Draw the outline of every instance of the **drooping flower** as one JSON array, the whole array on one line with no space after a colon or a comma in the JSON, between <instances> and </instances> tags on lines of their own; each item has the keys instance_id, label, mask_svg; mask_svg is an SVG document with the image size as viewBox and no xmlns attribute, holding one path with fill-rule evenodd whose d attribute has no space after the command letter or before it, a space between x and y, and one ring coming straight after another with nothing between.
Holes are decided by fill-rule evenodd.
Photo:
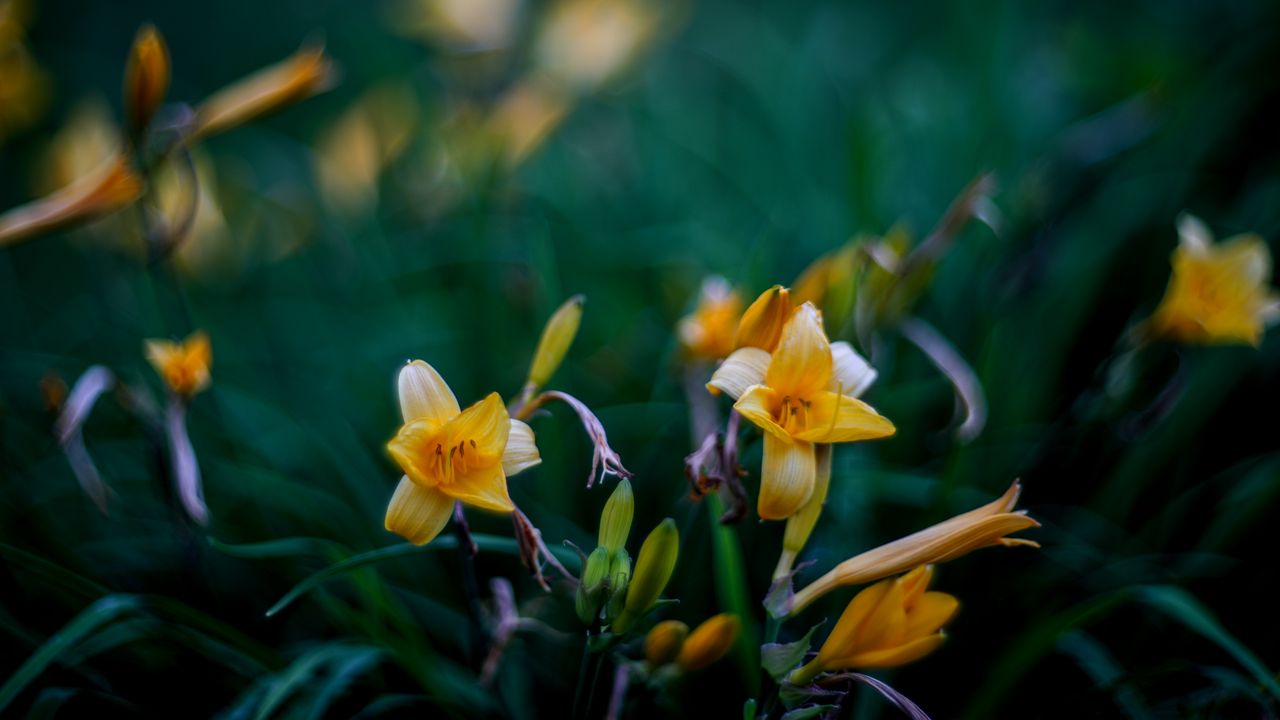
<instances>
[{"instance_id":1,"label":"drooping flower","mask_svg":"<svg viewBox=\"0 0 1280 720\"><path fill-rule=\"evenodd\" d=\"M1239 235L1216 244L1207 226L1193 216L1185 213L1178 222L1180 241L1172 256L1173 273L1163 299L1148 323L1147 330L1151 336L1169 338L1180 342L1204 344L1243 343L1258 346L1266 327L1280 319L1280 296L1270 288L1271 258L1267 244L1259 236L1251 234Z\"/></svg>"},{"instance_id":2,"label":"drooping flower","mask_svg":"<svg viewBox=\"0 0 1280 720\"><path fill-rule=\"evenodd\" d=\"M1040 546L1036 542L1022 538L1011 538L1006 536L1040 524L1023 511L1014 510L1021 491L1020 483L1015 481L1004 495L988 504L915 533L845 560L823 576L795 594L786 608L785 614L794 615L822 596L838 587L864 584L927 564L946 562L982 548L996 546Z\"/></svg>"},{"instance_id":3,"label":"drooping flower","mask_svg":"<svg viewBox=\"0 0 1280 720\"><path fill-rule=\"evenodd\" d=\"M945 593L927 591L933 572L932 566L921 566L897 578L884 580L860 591L848 605L814 659L791 674L790 683L805 685L822 672L895 667L918 660L936 649L946 637L940 628L953 617L959 606L955 597Z\"/></svg>"},{"instance_id":4,"label":"drooping flower","mask_svg":"<svg viewBox=\"0 0 1280 720\"><path fill-rule=\"evenodd\" d=\"M532 430L523 422L510 418L497 392L462 411L451 389L431 365L416 359L401 370L398 380L399 401L405 423L386 447L405 474L390 501L385 521L386 528L419 545L429 542L443 529L457 501L486 510L506 513L515 509L508 493L506 478L541 462Z\"/></svg>"},{"instance_id":5,"label":"drooping flower","mask_svg":"<svg viewBox=\"0 0 1280 720\"><path fill-rule=\"evenodd\" d=\"M735 337L742 304L741 298L722 277L714 276L704 280L696 308L691 314L681 319L678 326L678 334L682 347L688 356L695 359L716 360L726 357L735 349Z\"/></svg>"},{"instance_id":6,"label":"drooping flower","mask_svg":"<svg viewBox=\"0 0 1280 720\"><path fill-rule=\"evenodd\" d=\"M207 388L210 384L211 346L208 335L202 331L195 331L181 342L159 339L146 340L144 345L146 358L171 391L182 398L189 398Z\"/></svg>"},{"instance_id":7,"label":"drooping flower","mask_svg":"<svg viewBox=\"0 0 1280 720\"><path fill-rule=\"evenodd\" d=\"M276 64L260 70L216 92L197 107L192 139L204 138L220 133L287 105L292 104L332 87L335 82L336 74L333 64L320 47L304 47L293 55Z\"/></svg>"},{"instance_id":8,"label":"drooping flower","mask_svg":"<svg viewBox=\"0 0 1280 720\"><path fill-rule=\"evenodd\" d=\"M834 351L822 327L822 317L813 305L807 302L795 311L783 329L775 350L770 354L756 347L756 352L737 351L716 372L710 384L736 398L735 410L765 431L761 486L757 511L762 519L785 519L802 508L814 493L816 474L815 443L840 443L882 438L895 433L893 424L851 393L860 392L874 375L868 376L869 366L846 346Z\"/></svg>"}]
</instances>

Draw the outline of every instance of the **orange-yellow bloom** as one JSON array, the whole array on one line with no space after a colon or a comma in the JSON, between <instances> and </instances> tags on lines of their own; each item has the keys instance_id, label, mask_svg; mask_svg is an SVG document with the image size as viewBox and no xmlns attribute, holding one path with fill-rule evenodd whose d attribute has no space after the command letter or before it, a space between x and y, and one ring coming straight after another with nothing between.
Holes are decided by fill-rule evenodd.
<instances>
[{"instance_id":1,"label":"orange-yellow bloom","mask_svg":"<svg viewBox=\"0 0 1280 720\"><path fill-rule=\"evenodd\" d=\"M169 53L162 37L153 25L147 24L140 29L133 44L125 74L124 87L124 104L132 129L139 130L146 126L155 111L163 101L169 87L171 70Z\"/></svg>"},{"instance_id":2,"label":"orange-yellow bloom","mask_svg":"<svg viewBox=\"0 0 1280 720\"><path fill-rule=\"evenodd\" d=\"M728 356L735 348L735 338L742 302L740 297L722 277L709 277L703 282L698 303L693 313L681 319L678 326L679 339L688 356L698 359L717 360Z\"/></svg>"},{"instance_id":3,"label":"orange-yellow bloom","mask_svg":"<svg viewBox=\"0 0 1280 720\"><path fill-rule=\"evenodd\" d=\"M171 391L180 396L188 398L206 389L210 383L211 346L208 334L197 330L180 343L161 339L146 340L144 344L146 358Z\"/></svg>"},{"instance_id":4,"label":"orange-yellow bloom","mask_svg":"<svg viewBox=\"0 0 1280 720\"><path fill-rule=\"evenodd\" d=\"M419 360L407 364L400 372L398 382L400 404L405 424L388 444L387 449L405 473L390 502L385 521L386 528L419 545L427 543L444 528L456 501L495 512L510 512L515 508L508 494L506 478L541 462L532 430L523 422L510 418L497 392L462 411L451 389L431 365Z\"/></svg>"},{"instance_id":5,"label":"orange-yellow bloom","mask_svg":"<svg viewBox=\"0 0 1280 720\"><path fill-rule=\"evenodd\" d=\"M960 605L954 596L943 593L926 591L933 574L932 566L921 566L900 577L882 581L864 589L853 598L814 659L791 674L790 682L797 685L807 684L821 672L851 669L865 669L895 667L918 660L936 649L946 637L941 629L954 615Z\"/></svg>"},{"instance_id":6,"label":"orange-yellow bloom","mask_svg":"<svg viewBox=\"0 0 1280 720\"><path fill-rule=\"evenodd\" d=\"M776 284L764 292L749 306L740 319L734 342L736 349L750 347L772 352L781 337L783 329L793 314L795 309L789 289Z\"/></svg>"},{"instance_id":7,"label":"orange-yellow bloom","mask_svg":"<svg viewBox=\"0 0 1280 720\"><path fill-rule=\"evenodd\" d=\"M724 656L731 648L739 633L740 621L736 615L723 613L712 617L700 624L687 638L682 645L674 662L684 671L696 671L709 666Z\"/></svg>"},{"instance_id":8,"label":"orange-yellow bloom","mask_svg":"<svg viewBox=\"0 0 1280 720\"><path fill-rule=\"evenodd\" d=\"M825 594L838 587L864 584L923 565L945 562L985 547L1022 545L1038 547L1038 543L1027 539L1006 537L1013 533L1040 525L1023 511L1014 511L1022 487L1016 480L1003 496L988 504L844 561L823 576L795 594L789 608L789 614L794 615Z\"/></svg>"},{"instance_id":9,"label":"orange-yellow bloom","mask_svg":"<svg viewBox=\"0 0 1280 720\"><path fill-rule=\"evenodd\" d=\"M109 213L131 204L139 198L143 189L143 181L122 154L114 153L90 174L43 198L13 209L0 216L0 246L12 244L49 231L83 222Z\"/></svg>"},{"instance_id":10,"label":"orange-yellow bloom","mask_svg":"<svg viewBox=\"0 0 1280 720\"><path fill-rule=\"evenodd\" d=\"M765 431L761 486L757 511L762 519L785 519L802 508L814 493L816 470L814 443L838 443L883 438L896 432L892 423L850 393L865 385L867 366L855 353L834 352L822 327L822 318L814 306L807 302L795 312L785 326L772 355L757 348L745 348L735 353L718 369L710 384L738 399L733 407L743 416Z\"/></svg>"},{"instance_id":11,"label":"orange-yellow bloom","mask_svg":"<svg viewBox=\"0 0 1280 720\"><path fill-rule=\"evenodd\" d=\"M243 124L262 115L329 89L334 84L336 74L332 63L321 47L304 47L289 58L263 69L220 90L205 100L196 110L195 124L192 133L193 139L211 136Z\"/></svg>"},{"instance_id":12,"label":"orange-yellow bloom","mask_svg":"<svg viewBox=\"0 0 1280 720\"><path fill-rule=\"evenodd\" d=\"M1180 242L1172 257L1173 273L1164 297L1150 320L1148 329L1154 336L1170 338L1181 342L1202 344L1247 343L1256 346L1260 343L1265 327L1280 319L1280 296L1270 289L1271 257L1267 244L1256 234L1239 235L1216 244L1208 228L1194 216L1183 215L1179 222Z\"/></svg>"},{"instance_id":13,"label":"orange-yellow bloom","mask_svg":"<svg viewBox=\"0 0 1280 720\"><path fill-rule=\"evenodd\" d=\"M643 649L646 660L654 667L660 667L674 661L680 654L681 649L689 633L689 629L686 624L677 620L666 620L656 624L646 635L643 645Z\"/></svg>"}]
</instances>

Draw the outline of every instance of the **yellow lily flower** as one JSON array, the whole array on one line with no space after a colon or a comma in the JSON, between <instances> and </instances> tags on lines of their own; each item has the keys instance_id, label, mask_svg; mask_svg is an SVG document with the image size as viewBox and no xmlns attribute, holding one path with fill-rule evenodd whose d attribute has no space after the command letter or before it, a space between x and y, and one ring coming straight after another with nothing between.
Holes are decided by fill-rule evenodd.
<instances>
[{"instance_id":1,"label":"yellow lily flower","mask_svg":"<svg viewBox=\"0 0 1280 720\"><path fill-rule=\"evenodd\" d=\"M774 285L757 297L743 314L740 320L734 341L735 349L750 347L761 349L767 352L772 352L781 337L782 330L793 314L796 307L788 289L780 285Z\"/></svg>"},{"instance_id":2,"label":"yellow lily flower","mask_svg":"<svg viewBox=\"0 0 1280 720\"><path fill-rule=\"evenodd\" d=\"M113 154L90 174L82 177L63 188L45 197L12 209L0 216L0 246L12 244L40 234L102 216L131 204L139 198L143 189L143 181L132 168L124 155L117 152Z\"/></svg>"},{"instance_id":3,"label":"yellow lily flower","mask_svg":"<svg viewBox=\"0 0 1280 720\"><path fill-rule=\"evenodd\" d=\"M532 430L523 422L510 418L497 392L462 411L452 391L435 369L418 359L402 368L398 380L399 400L405 424L386 447L405 473L389 504L384 527L419 545L429 542L444 528L456 501L495 512L511 512L515 507L508 494L506 478L541 462Z\"/></svg>"},{"instance_id":4,"label":"yellow lily flower","mask_svg":"<svg viewBox=\"0 0 1280 720\"><path fill-rule=\"evenodd\" d=\"M657 19L654 6L643 0L561 0L548 9L536 43L534 56L537 68L540 72L571 88L582 91L593 90L617 76L633 62L656 33Z\"/></svg>"},{"instance_id":5,"label":"yellow lily flower","mask_svg":"<svg viewBox=\"0 0 1280 720\"><path fill-rule=\"evenodd\" d=\"M1015 481L1002 497L988 504L844 561L823 576L795 594L790 604L789 615L795 615L816 600L837 587L864 584L923 565L945 562L985 547L1021 545L1039 547L1038 543L1027 539L1005 537L1012 533L1040 525L1023 511L1014 511L1021 489L1020 483Z\"/></svg>"},{"instance_id":6,"label":"yellow lily flower","mask_svg":"<svg viewBox=\"0 0 1280 720\"><path fill-rule=\"evenodd\" d=\"M822 327L821 315L811 303L805 303L795 312L782 331L776 350L765 359L754 353L752 360L731 366L726 360L710 383L736 397L735 410L765 431L761 487L757 511L762 519L785 519L802 508L813 495L816 473L814 443L841 443L889 437L896 431L892 423L849 392L865 385L865 361L840 351L838 361Z\"/></svg>"},{"instance_id":7,"label":"yellow lily flower","mask_svg":"<svg viewBox=\"0 0 1280 720\"><path fill-rule=\"evenodd\" d=\"M336 80L336 73L332 63L321 47L304 47L292 56L276 64L263 69L218 91L197 107L192 140L208 137L240 125L279 108L302 100L332 87Z\"/></svg>"},{"instance_id":8,"label":"yellow lily flower","mask_svg":"<svg viewBox=\"0 0 1280 720\"><path fill-rule=\"evenodd\" d=\"M864 669L896 667L922 658L937 648L946 637L940 628L953 617L959 606L957 599L946 593L926 591L933 574L932 566L921 566L898 578L882 581L864 589L853 598L814 659L794 672L789 679L792 684L805 685L822 672L850 669Z\"/></svg>"},{"instance_id":9,"label":"yellow lily flower","mask_svg":"<svg viewBox=\"0 0 1280 720\"><path fill-rule=\"evenodd\" d=\"M678 335L682 346L689 357L697 359L716 360L726 357L735 349L735 338L742 302L740 297L722 277L707 277L702 284L698 305L691 314L681 319L678 326Z\"/></svg>"},{"instance_id":10,"label":"yellow lily flower","mask_svg":"<svg viewBox=\"0 0 1280 720\"><path fill-rule=\"evenodd\" d=\"M1216 244L1208 228L1197 218L1185 213L1178 222L1180 242L1172 257L1173 273L1164 297L1149 322L1148 330L1153 336L1170 338L1185 343L1212 344L1243 342L1256 346L1260 343L1265 327L1280 319L1280 297L1269 286L1271 271L1271 257L1267 244L1256 234L1239 235Z\"/></svg>"},{"instance_id":11,"label":"yellow lily flower","mask_svg":"<svg viewBox=\"0 0 1280 720\"><path fill-rule=\"evenodd\" d=\"M146 340L144 344L146 358L173 393L188 399L210 385L211 345L208 335L202 331L192 332L182 343L159 339Z\"/></svg>"},{"instance_id":12,"label":"yellow lily flower","mask_svg":"<svg viewBox=\"0 0 1280 720\"><path fill-rule=\"evenodd\" d=\"M518 166L534 152L561 124L572 108L572 100L559 86L540 77L533 77L522 80L503 94L492 109L484 125L486 141L492 142L510 169Z\"/></svg>"}]
</instances>

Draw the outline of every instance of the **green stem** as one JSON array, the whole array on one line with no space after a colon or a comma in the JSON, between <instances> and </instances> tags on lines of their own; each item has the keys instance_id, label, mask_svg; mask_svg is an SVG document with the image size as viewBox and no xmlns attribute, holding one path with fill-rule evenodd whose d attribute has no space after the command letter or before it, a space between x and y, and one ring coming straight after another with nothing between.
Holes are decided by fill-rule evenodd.
<instances>
[{"instance_id":1,"label":"green stem","mask_svg":"<svg viewBox=\"0 0 1280 720\"><path fill-rule=\"evenodd\" d=\"M582 716L580 712L583 694L586 682L586 678L588 671L588 664L593 658L590 650L591 638L589 631L585 634L583 648L575 690L572 715L571 717L576 720Z\"/></svg>"}]
</instances>

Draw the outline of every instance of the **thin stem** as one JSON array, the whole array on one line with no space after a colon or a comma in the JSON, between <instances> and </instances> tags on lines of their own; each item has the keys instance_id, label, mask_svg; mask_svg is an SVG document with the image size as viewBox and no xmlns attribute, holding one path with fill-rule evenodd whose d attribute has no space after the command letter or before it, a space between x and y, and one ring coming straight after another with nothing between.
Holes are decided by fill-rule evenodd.
<instances>
[{"instance_id":1,"label":"thin stem","mask_svg":"<svg viewBox=\"0 0 1280 720\"><path fill-rule=\"evenodd\" d=\"M581 716L580 712L583 696L588 668L588 664L592 657L590 650L591 638L589 630L585 635L582 654L580 661L579 670L575 688L572 716L575 720Z\"/></svg>"}]
</instances>

